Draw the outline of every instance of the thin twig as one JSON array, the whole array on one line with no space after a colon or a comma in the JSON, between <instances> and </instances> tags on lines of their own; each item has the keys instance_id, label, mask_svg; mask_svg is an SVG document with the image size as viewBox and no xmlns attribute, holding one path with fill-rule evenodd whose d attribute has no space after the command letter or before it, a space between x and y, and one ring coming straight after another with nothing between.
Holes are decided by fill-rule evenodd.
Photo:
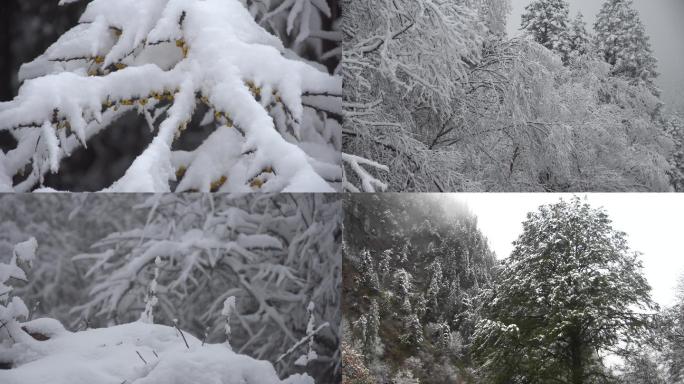
<instances>
[{"instance_id":1,"label":"thin twig","mask_svg":"<svg viewBox=\"0 0 684 384\"><path fill-rule=\"evenodd\" d=\"M9 328L7 325L7 323L0 320L0 324L1 324L0 328L5 328L8 334L13 343L16 342L11 333L10 332Z\"/></svg>"},{"instance_id":2,"label":"thin twig","mask_svg":"<svg viewBox=\"0 0 684 384\"><path fill-rule=\"evenodd\" d=\"M303 345L305 345L309 340L315 336L323 329L329 326L327 322L320 325L310 334L303 338L294 345L279 357L276 361L276 363L279 362L296 350Z\"/></svg>"},{"instance_id":3,"label":"thin twig","mask_svg":"<svg viewBox=\"0 0 684 384\"><path fill-rule=\"evenodd\" d=\"M184 341L187 348L190 349L189 345L182 331L178 326L176 322L174 322L174 325L175 327L179 332L183 340Z\"/></svg>"},{"instance_id":4,"label":"thin twig","mask_svg":"<svg viewBox=\"0 0 684 384\"><path fill-rule=\"evenodd\" d=\"M136 352L137 354L144 363L146 365L147 365L147 361L143 358L139 351L136 350Z\"/></svg>"}]
</instances>

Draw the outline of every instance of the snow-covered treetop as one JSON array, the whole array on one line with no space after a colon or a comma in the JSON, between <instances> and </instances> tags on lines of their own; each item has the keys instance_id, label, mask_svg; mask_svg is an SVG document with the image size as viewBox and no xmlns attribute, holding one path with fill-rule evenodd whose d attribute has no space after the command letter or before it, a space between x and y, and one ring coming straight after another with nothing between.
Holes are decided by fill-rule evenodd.
<instances>
[{"instance_id":1,"label":"snow-covered treetop","mask_svg":"<svg viewBox=\"0 0 684 384\"><path fill-rule=\"evenodd\" d=\"M547 48L560 54L565 60L570 51L569 30L569 5L567 1L563 0L538 0L526 6L525 11L522 16L522 20L521 27L536 41Z\"/></svg>"},{"instance_id":2,"label":"snow-covered treetop","mask_svg":"<svg viewBox=\"0 0 684 384\"><path fill-rule=\"evenodd\" d=\"M603 5L597 17L594 27L596 34L597 49L606 61L613 66L612 73L650 84L657 75L657 62L652 53L650 43L643 24L631 0L606 0Z\"/></svg>"},{"instance_id":3,"label":"snow-covered treetop","mask_svg":"<svg viewBox=\"0 0 684 384\"><path fill-rule=\"evenodd\" d=\"M583 55L588 53L591 49L591 38L586 29L586 23L584 20L582 13L577 13L570 26L570 50L577 55Z\"/></svg>"},{"instance_id":4,"label":"snow-covered treetop","mask_svg":"<svg viewBox=\"0 0 684 384\"><path fill-rule=\"evenodd\" d=\"M339 152L339 124L327 117L338 116L341 109L341 79L299 59L294 53L285 49L281 41L257 24L243 2L236 0L174 0L122 1L92 0L76 26L67 32L42 55L22 67L19 75L23 83L15 100L0 104L0 130L9 130L18 141L17 147L0 156L0 188L4 190L29 191L41 182L45 173L59 171L60 161L128 111L136 111L144 116L155 138L108 191L127 192L154 192L198 190L267 191L333 191L341 179ZM201 145L191 151L173 151L172 145L188 126L196 110L207 111L200 125L212 125L214 129ZM16 174L25 176L14 180Z\"/></svg>"}]
</instances>

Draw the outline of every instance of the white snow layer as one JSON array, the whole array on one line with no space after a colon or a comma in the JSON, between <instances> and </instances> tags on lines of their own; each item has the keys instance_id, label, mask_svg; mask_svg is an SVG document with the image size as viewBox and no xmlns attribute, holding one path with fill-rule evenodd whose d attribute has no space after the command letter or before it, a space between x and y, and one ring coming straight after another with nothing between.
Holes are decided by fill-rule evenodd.
<instances>
[{"instance_id":1,"label":"white snow layer","mask_svg":"<svg viewBox=\"0 0 684 384\"><path fill-rule=\"evenodd\" d=\"M151 144L133 163L122 178L107 190L114 192L168 192L181 167L186 178L180 181L179 189L206 191L219 188L223 191L249 192L254 190L296 192L333 192L332 184L341 179L341 154L332 147L340 127L336 124L324 124L324 129L310 123L312 111L305 111L301 97L324 95L323 109L335 114L341 107L341 98L328 96L341 94L341 77L330 75L302 61L287 59L281 42L257 24L240 0L117 0L92 0L82 16L80 24L65 34L40 57L22 67L19 75L25 81L15 100L0 104L0 129L12 130L20 144L0 158L0 188L7 189L12 176L32 164L31 174L14 189L30 190L49 171L56 172L62 159L125 112L136 109L147 116L167 100L171 104ZM207 105L215 116L216 131L194 152L172 153L171 146L189 123L199 101Z\"/></svg>"},{"instance_id":2,"label":"white snow layer","mask_svg":"<svg viewBox=\"0 0 684 384\"><path fill-rule=\"evenodd\" d=\"M235 353L224 345L216 344L205 344L186 332L182 333L190 344L188 348L177 330L171 327L138 322L106 328L89 330L72 333L65 330L55 319L39 319L23 324L25 331L15 337L18 341L11 345L0 345L0 362L13 364L13 369L0 370L0 383L7 384L186 384L314 384L310 376L297 374L283 380L279 379L271 363ZM29 333L50 338L42 341L31 337Z\"/></svg>"}]
</instances>

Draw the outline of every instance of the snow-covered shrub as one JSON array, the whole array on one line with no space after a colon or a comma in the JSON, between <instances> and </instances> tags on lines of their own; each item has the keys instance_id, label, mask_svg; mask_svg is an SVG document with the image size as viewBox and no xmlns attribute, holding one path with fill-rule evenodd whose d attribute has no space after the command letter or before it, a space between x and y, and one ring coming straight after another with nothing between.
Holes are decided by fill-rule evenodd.
<instances>
[{"instance_id":1,"label":"snow-covered shrub","mask_svg":"<svg viewBox=\"0 0 684 384\"><path fill-rule=\"evenodd\" d=\"M21 330L18 319L28 319L29 315L29 311L23 300L19 297L12 295L12 288L10 280L14 280L27 281L26 271L31 267L34 260L37 246L37 242L35 237L15 245L12 257L8 264L0 263L0 346L8 342L14 343L20 340ZM3 356L0 356L0 362L7 363Z\"/></svg>"},{"instance_id":2,"label":"snow-covered shrub","mask_svg":"<svg viewBox=\"0 0 684 384\"><path fill-rule=\"evenodd\" d=\"M0 187L6 191L28 191L41 184L46 173L59 171L61 161L129 111L143 115L154 136L153 140L108 191L153 192L198 190L253 191L333 191L341 182L339 126L341 79L328 74L324 68L307 63L285 48L280 40L258 25L240 0L157 0L144 2L93 0L88 5L78 25L63 35L42 55L20 69L23 84L14 100L0 104L0 129L7 130L17 139L17 147L0 155ZM188 150L182 150L173 145L188 127L196 128L208 126L208 134L200 144Z\"/></svg>"},{"instance_id":3,"label":"snow-covered shrub","mask_svg":"<svg viewBox=\"0 0 684 384\"><path fill-rule=\"evenodd\" d=\"M74 309L74 317L89 319L88 324L101 325L133 321L139 318L156 268L155 258L164 259L157 278L155 322L168 325L178 318L178 325L196 334L208 333L207 342L224 342L226 338L226 300L234 296L234 308L230 304L230 344L236 351L274 362L279 370L290 371L298 357L296 352L277 359L295 345L304 347L315 335L316 341L310 355L320 357L312 361L307 360L306 370L314 375L323 371L329 376L338 370L339 356L338 346L339 296L341 274L340 235L341 205L336 196L314 195L220 195L198 194L176 195L154 195L136 208L149 213L146 223L113 233L94 244L92 253L76 256L79 265L87 264L86 278L92 280L89 300ZM312 315L319 319L314 330L310 329Z\"/></svg>"},{"instance_id":4,"label":"snow-covered shrub","mask_svg":"<svg viewBox=\"0 0 684 384\"><path fill-rule=\"evenodd\" d=\"M31 271L31 278L28 282L17 285L13 292L24 299L34 316L55 318L70 328L75 329L84 326L83 319L69 313L73 307L86 301L88 297L88 282L84 278L85 269L74 263L71 258L87 249L91 244L109 233L137 225L142 225L145 221L145 212L132 210L131 207L144 201L145 195L125 194L0 194L0 263L10 262L15 244L25 240L30 237L34 237L40 241L40 251L36 255L36 260Z\"/></svg>"},{"instance_id":5,"label":"snow-covered shrub","mask_svg":"<svg viewBox=\"0 0 684 384\"><path fill-rule=\"evenodd\" d=\"M8 347L0 347L0 356L11 359L13 369L0 371L0 381L4 384L68 384L79 383L100 384L120 383L139 384L176 384L199 383L241 384L314 384L314 380L306 374L295 374L281 380L270 362L257 360L231 350L222 344L205 344L187 332L182 332L188 346L174 327L137 322L105 328L87 330L73 333L65 330L57 320L43 318L22 324L27 330L50 336L43 340L33 339L28 335L20 342Z\"/></svg>"}]
</instances>

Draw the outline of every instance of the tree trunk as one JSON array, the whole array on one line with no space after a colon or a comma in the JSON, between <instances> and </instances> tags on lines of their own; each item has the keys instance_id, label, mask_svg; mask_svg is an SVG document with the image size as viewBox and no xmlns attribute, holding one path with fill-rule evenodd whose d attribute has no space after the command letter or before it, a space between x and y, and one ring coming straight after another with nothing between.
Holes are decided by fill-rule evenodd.
<instances>
[{"instance_id":1,"label":"tree trunk","mask_svg":"<svg viewBox=\"0 0 684 384\"><path fill-rule=\"evenodd\" d=\"M582 351L583 353L582 343L578 335L574 334L571 338L570 342L571 356L571 384L583 384L584 376L584 369Z\"/></svg>"}]
</instances>

